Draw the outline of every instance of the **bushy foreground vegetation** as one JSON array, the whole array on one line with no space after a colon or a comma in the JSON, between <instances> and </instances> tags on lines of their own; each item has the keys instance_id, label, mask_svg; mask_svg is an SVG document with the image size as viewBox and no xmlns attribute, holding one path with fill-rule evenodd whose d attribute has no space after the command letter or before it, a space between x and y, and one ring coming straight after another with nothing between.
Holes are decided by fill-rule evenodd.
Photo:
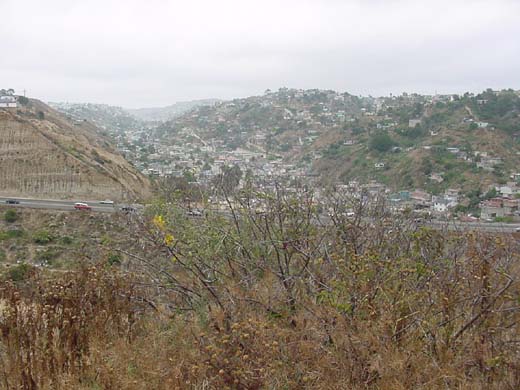
<instances>
[{"instance_id":1,"label":"bushy foreground vegetation","mask_svg":"<svg viewBox=\"0 0 520 390\"><path fill-rule=\"evenodd\" d=\"M246 197L229 205L228 211L190 219L180 207L162 204L152 207L145 218L130 217L126 226L130 240L125 246L113 247L106 258L67 273L26 272L22 281L4 283L0 289L0 387L7 389L228 389L412 389L515 389L520 387L519 316L520 289L518 283L520 275L518 237L437 231L389 216L381 205L359 203L348 205L341 199L331 199L326 219L309 194L294 198L279 194L267 198L261 210ZM355 215L345 212L345 207L357 209Z\"/></svg>"}]
</instances>

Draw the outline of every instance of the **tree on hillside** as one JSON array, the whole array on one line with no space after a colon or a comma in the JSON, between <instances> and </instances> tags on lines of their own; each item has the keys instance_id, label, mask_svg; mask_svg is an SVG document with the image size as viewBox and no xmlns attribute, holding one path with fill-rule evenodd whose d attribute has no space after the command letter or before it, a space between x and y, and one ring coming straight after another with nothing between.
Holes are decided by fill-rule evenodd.
<instances>
[{"instance_id":1,"label":"tree on hillside","mask_svg":"<svg viewBox=\"0 0 520 390\"><path fill-rule=\"evenodd\" d=\"M419 124L416 125L416 126L411 129L410 129L404 133L405 136L412 139L416 139L424 136L427 135L427 132L425 128Z\"/></svg>"},{"instance_id":2,"label":"tree on hillside","mask_svg":"<svg viewBox=\"0 0 520 390\"><path fill-rule=\"evenodd\" d=\"M375 135L370 139L369 144L369 148L380 152L387 152L395 143L390 136L386 133L380 133Z\"/></svg>"},{"instance_id":3,"label":"tree on hillside","mask_svg":"<svg viewBox=\"0 0 520 390\"><path fill-rule=\"evenodd\" d=\"M239 184L243 174L242 171L238 165L231 166L233 167L225 166L221 168L221 173L213 179L213 184L217 187L224 191L224 193L229 194L233 193L235 191Z\"/></svg>"},{"instance_id":4,"label":"tree on hillside","mask_svg":"<svg viewBox=\"0 0 520 390\"><path fill-rule=\"evenodd\" d=\"M22 105L27 105L29 103L29 99L24 96L19 96L18 98L18 102Z\"/></svg>"},{"instance_id":5,"label":"tree on hillside","mask_svg":"<svg viewBox=\"0 0 520 390\"><path fill-rule=\"evenodd\" d=\"M476 105L476 108L481 118L481 119L497 121L503 116L512 111L520 109L520 99L513 90L508 90L502 91L498 94L489 89L475 97L474 101L481 100L485 101L485 103Z\"/></svg>"},{"instance_id":6,"label":"tree on hillside","mask_svg":"<svg viewBox=\"0 0 520 390\"><path fill-rule=\"evenodd\" d=\"M156 180L158 191L162 199L167 203L178 202L188 209L193 202L201 202L204 198L204 189L198 184L189 181L188 175L185 174L179 177L167 176Z\"/></svg>"}]
</instances>

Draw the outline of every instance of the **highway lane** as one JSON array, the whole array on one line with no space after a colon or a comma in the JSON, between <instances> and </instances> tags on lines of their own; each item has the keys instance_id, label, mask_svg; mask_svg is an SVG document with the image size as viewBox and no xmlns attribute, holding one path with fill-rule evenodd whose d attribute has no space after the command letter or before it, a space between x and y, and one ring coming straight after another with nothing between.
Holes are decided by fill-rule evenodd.
<instances>
[{"instance_id":1,"label":"highway lane","mask_svg":"<svg viewBox=\"0 0 520 390\"><path fill-rule=\"evenodd\" d=\"M72 200L60 200L40 199L0 196L0 205L12 207L43 209L67 211L76 211L73 205L77 202L86 203L92 207L92 211L97 212L114 213L127 204L116 204L110 205L104 204L100 204L100 201L89 201L84 199ZM451 231L461 231L476 230L497 233L513 233L520 227L520 223L511 224L499 223L476 222L444 221L433 220L420 223L436 229L447 229ZM18 200L20 204L7 204L6 201L12 199ZM219 213L226 214L226 211L215 211ZM136 206L138 209L142 208L141 204Z\"/></svg>"},{"instance_id":2,"label":"highway lane","mask_svg":"<svg viewBox=\"0 0 520 390\"><path fill-rule=\"evenodd\" d=\"M91 211L98 212L112 213L120 209L121 205L116 204L112 205L100 204L100 201L74 200L56 200L36 199L30 198L10 197L0 196L0 205L3 205L11 207L30 208L69 211L76 211L74 208L74 204L78 202L86 203L93 208ZM19 204L7 204L6 200L16 200L20 202Z\"/></svg>"},{"instance_id":3,"label":"highway lane","mask_svg":"<svg viewBox=\"0 0 520 390\"><path fill-rule=\"evenodd\" d=\"M423 223L427 226L430 226L434 228L443 229L447 229L451 231L460 231L477 230L489 232L500 233L512 233L520 228L520 223L504 223L482 222L463 222L454 220L450 221L441 221L433 220Z\"/></svg>"}]
</instances>

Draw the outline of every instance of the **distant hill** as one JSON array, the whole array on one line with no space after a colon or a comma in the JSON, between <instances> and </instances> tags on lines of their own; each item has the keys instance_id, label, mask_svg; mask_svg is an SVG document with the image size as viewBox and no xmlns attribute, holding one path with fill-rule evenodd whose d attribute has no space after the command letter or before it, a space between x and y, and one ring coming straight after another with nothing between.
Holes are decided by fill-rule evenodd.
<instances>
[{"instance_id":1,"label":"distant hill","mask_svg":"<svg viewBox=\"0 0 520 390\"><path fill-rule=\"evenodd\" d=\"M123 133L129 130L141 128L143 125L142 121L136 118L123 108L115 106L111 106L106 104L78 103L50 102L49 105L53 108L63 113L68 118L72 120L86 120L92 123L97 127L108 132L113 135Z\"/></svg>"},{"instance_id":2,"label":"distant hill","mask_svg":"<svg viewBox=\"0 0 520 390\"><path fill-rule=\"evenodd\" d=\"M287 163L308 168L324 181L377 180L395 188L424 188L435 193L454 186L466 189L493 183L506 183L512 173L520 171L520 92L511 90L495 91L487 90L479 94L428 96L413 94L375 98L321 90L299 90L283 88L264 95L218 103L210 107L199 107L159 126L156 135L165 143L169 142L219 145L229 150L243 148L262 152L269 156L280 157Z\"/></svg>"},{"instance_id":3,"label":"distant hill","mask_svg":"<svg viewBox=\"0 0 520 390\"><path fill-rule=\"evenodd\" d=\"M210 106L220 101L216 99L205 99L203 100L197 100L182 102L178 102L169 106L163 107L132 109L126 109L126 111L138 119L146 121L167 121L185 113L196 107L209 105Z\"/></svg>"},{"instance_id":4,"label":"distant hill","mask_svg":"<svg viewBox=\"0 0 520 390\"><path fill-rule=\"evenodd\" d=\"M0 109L0 193L4 195L49 198L64 198L104 199L109 198L114 200L144 198L150 196L150 183L120 155L116 151L101 130L88 121L69 119L38 100L30 99L16 109Z\"/></svg>"}]
</instances>

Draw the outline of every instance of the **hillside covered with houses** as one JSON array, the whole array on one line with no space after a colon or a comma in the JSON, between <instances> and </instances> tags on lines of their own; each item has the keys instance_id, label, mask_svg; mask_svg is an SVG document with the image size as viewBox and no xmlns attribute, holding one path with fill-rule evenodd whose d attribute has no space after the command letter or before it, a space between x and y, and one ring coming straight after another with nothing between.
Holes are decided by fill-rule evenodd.
<instances>
[{"instance_id":1,"label":"hillside covered with houses","mask_svg":"<svg viewBox=\"0 0 520 390\"><path fill-rule=\"evenodd\" d=\"M203 186L209 185L222 175L225 168L237 167L240 173L237 185L243 185L246 177L253 178L266 188L282 183L288 188L303 184L309 184L318 191L331 186L342 189L349 194L382 193L396 209L410 209L438 216L458 214L466 219L470 214L488 220L518 219L518 200L520 193L520 93L514 90L486 91L476 94L430 96L404 93L398 96L365 97L325 90L308 90L281 88L277 91L267 90L263 95L214 103L194 108L172 120L161 122L140 122L136 117L130 126L103 126L116 140L119 150L142 172L154 177L182 177L193 183Z\"/></svg>"}]
</instances>

